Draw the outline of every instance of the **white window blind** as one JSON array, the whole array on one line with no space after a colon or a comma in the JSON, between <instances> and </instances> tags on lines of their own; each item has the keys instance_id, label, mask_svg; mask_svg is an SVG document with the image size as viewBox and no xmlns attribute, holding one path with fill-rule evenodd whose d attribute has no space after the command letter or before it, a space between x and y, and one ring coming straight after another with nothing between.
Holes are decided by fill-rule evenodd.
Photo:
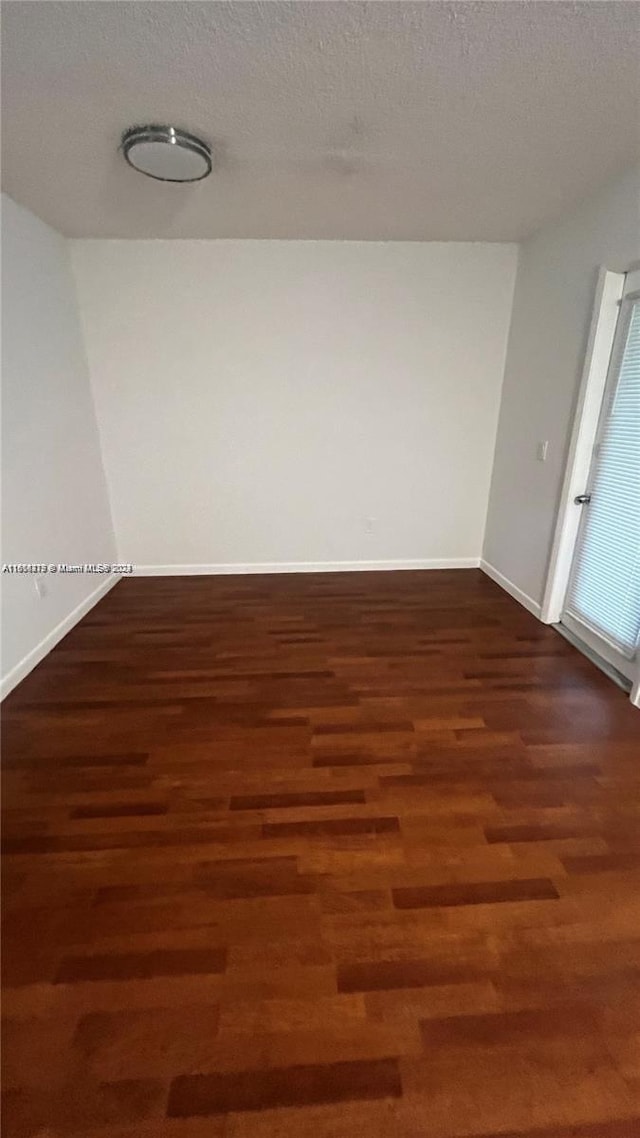
<instances>
[{"instance_id":1,"label":"white window blind","mask_svg":"<svg viewBox=\"0 0 640 1138\"><path fill-rule=\"evenodd\" d=\"M591 498L581 528L567 600L567 612L601 635L627 658L632 659L636 653L640 636L640 299L623 304L624 335L622 351L617 352L611 365L617 369L608 395L589 487Z\"/></svg>"}]
</instances>

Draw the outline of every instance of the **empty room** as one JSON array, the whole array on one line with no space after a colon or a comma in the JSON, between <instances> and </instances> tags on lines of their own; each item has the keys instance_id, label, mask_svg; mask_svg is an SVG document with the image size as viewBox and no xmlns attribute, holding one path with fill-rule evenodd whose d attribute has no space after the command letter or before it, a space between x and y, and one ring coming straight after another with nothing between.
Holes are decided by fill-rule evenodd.
<instances>
[{"instance_id":1,"label":"empty room","mask_svg":"<svg viewBox=\"0 0 640 1138\"><path fill-rule=\"evenodd\" d=\"M2 0L2 1138L640 1138L640 3L633 0Z\"/></svg>"}]
</instances>

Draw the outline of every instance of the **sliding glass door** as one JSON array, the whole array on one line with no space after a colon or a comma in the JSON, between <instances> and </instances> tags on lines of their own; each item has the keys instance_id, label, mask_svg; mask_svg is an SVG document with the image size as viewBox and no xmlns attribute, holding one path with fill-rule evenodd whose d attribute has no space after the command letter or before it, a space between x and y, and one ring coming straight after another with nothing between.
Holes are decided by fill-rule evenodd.
<instances>
[{"instance_id":1,"label":"sliding glass door","mask_svg":"<svg viewBox=\"0 0 640 1138\"><path fill-rule=\"evenodd\" d=\"M561 622L564 626L632 683L637 677L640 630L640 294L629 287L638 282L638 273L629 275L622 300L587 488L575 501L583 510Z\"/></svg>"}]
</instances>

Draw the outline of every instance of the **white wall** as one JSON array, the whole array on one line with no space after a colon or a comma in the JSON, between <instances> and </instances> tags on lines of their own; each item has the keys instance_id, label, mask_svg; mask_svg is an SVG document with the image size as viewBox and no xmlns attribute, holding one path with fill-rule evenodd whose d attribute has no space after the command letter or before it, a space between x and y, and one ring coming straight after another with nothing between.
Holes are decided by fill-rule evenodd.
<instances>
[{"instance_id":1,"label":"white wall","mask_svg":"<svg viewBox=\"0 0 640 1138\"><path fill-rule=\"evenodd\" d=\"M115 546L94 411L67 246L62 237L3 194L2 199L2 441L3 463L2 508L2 563L76 563L113 562ZM33 577L1 574L2 593L2 691L7 691L47 652L78 616L90 603L89 596L105 581L94 576L46 576L47 596L39 599Z\"/></svg>"},{"instance_id":2,"label":"white wall","mask_svg":"<svg viewBox=\"0 0 640 1138\"><path fill-rule=\"evenodd\" d=\"M516 262L514 245L459 244L220 241L81 241L73 242L73 254L120 557L141 566L247 566L409 561L477 561L481 552ZM366 533L366 518L374 518L372 534Z\"/></svg>"},{"instance_id":3,"label":"white wall","mask_svg":"<svg viewBox=\"0 0 640 1138\"><path fill-rule=\"evenodd\" d=\"M542 597L594 297L599 265L621 272L640 257L640 169L631 171L557 225L542 231L520 247L517 277L484 548L485 560L536 604ZM536 444L549 439L548 459L544 465L536 460Z\"/></svg>"}]
</instances>

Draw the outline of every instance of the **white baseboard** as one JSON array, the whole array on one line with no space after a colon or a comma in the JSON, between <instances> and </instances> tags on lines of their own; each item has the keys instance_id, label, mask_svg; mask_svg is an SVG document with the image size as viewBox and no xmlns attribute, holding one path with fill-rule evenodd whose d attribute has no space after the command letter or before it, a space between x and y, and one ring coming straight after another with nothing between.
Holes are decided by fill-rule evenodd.
<instances>
[{"instance_id":1,"label":"white baseboard","mask_svg":"<svg viewBox=\"0 0 640 1138\"><path fill-rule=\"evenodd\" d=\"M537 602L517 586L492 565L483 559L480 562L480 567L484 573L488 576L517 601L531 613L539 619L541 619L541 604Z\"/></svg>"},{"instance_id":2,"label":"white baseboard","mask_svg":"<svg viewBox=\"0 0 640 1138\"><path fill-rule=\"evenodd\" d=\"M476 557L439 559L362 561L267 563L230 563L183 565L176 564L164 565L135 565L134 576L214 575L305 573L374 571L446 569L479 567L481 561Z\"/></svg>"},{"instance_id":3,"label":"white baseboard","mask_svg":"<svg viewBox=\"0 0 640 1138\"><path fill-rule=\"evenodd\" d=\"M82 601L17 664L0 680L0 699L4 699L36 666L55 646L96 604L122 577L113 573L107 578L90 594Z\"/></svg>"}]
</instances>

